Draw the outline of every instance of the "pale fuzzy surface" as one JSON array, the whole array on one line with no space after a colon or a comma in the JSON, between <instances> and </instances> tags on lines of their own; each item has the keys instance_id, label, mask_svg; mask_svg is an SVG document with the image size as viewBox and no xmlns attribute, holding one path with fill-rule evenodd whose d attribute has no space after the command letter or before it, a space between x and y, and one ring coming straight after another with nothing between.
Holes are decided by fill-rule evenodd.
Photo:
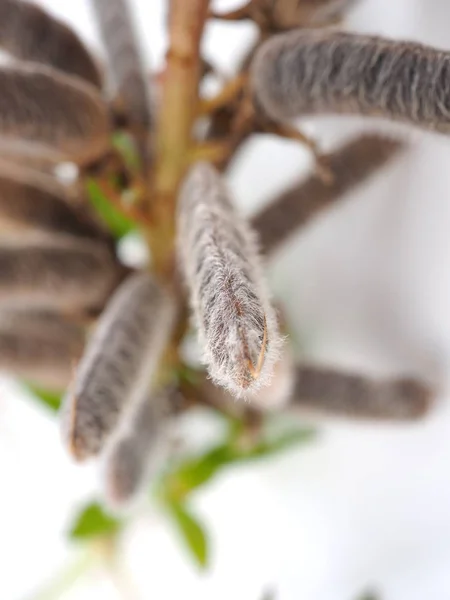
<instances>
[{"instance_id":1,"label":"pale fuzzy surface","mask_svg":"<svg viewBox=\"0 0 450 600\"><path fill-rule=\"evenodd\" d=\"M27 241L31 238L35 239L57 236L73 236L79 238L96 239L107 239L107 235L94 219L90 217L85 209L68 202L68 194L61 185L59 190L57 184L47 185L48 177L38 174L34 177L35 170L8 163L2 165L0 160L0 235L11 233L14 238L20 236L21 241Z\"/></svg>"},{"instance_id":2,"label":"pale fuzzy surface","mask_svg":"<svg viewBox=\"0 0 450 600\"><path fill-rule=\"evenodd\" d=\"M52 313L30 312L16 312L4 311L0 317L0 369L18 377L29 380L46 388L60 390L68 384L74 362L79 359L83 349L85 338L83 328L59 315Z\"/></svg>"},{"instance_id":3,"label":"pale fuzzy surface","mask_svg":"<svg viewBox=\"0 0 450 600\"><path fill-rule=\"evenodd\" d=\"M280 341L275 313L270 303L253 233L245 222L233 208L226 188L218 172L209 163L196 163L187 176L180 192L177 217L178 233L178 253L187 284L204 354L204 361L213 380L237 396L252 394L270 382L274 364L277 359ZM258 378L253 378L248 367L248 358L255 367L262 351L266 352ZM265 326L267 343L264 351L263 344Z\"/></svg>"},{"instance_id":4,"label":"pale fuzzy surface","mask_svg":"<svg viewBox=\"0 0 450 600\"><path fill-rule=\"evenodd\" d=\"M273 376L269 385L259 390L248 399L251 401L252 406L264 411L278 411L290 403L295 382L295 371L294 358L288 343L284 343L281 354L274 366Z\"/></svg>"},{"instance_id":5,"label":"pale fuzzy surface","mask_svg":"<svg viewBox=\"0 0 450 600\"><path fill-rule=\"evenodd\" d=\"M450 53L417 43L392 40L379 37L322 30L295 31L272 38L263 45L257 53L252 66L253 87L257 101L271 117L282 120L300 116L316 114L351 114L386 118L445 133L450 132L450 104L448 92L448 81L450 69Z\"/></svg>"},{"instance_id":6,"label":"pale fuzzy surface","mask_svg":"<svg viewBox=\"0 0 450 600\"><path fill-rule=\"evenodd\" d=\"M149 274L141 273L130 276L112 297L100 319L77 370L73 383L65 398L62 414L62 427L65 441L74 457L80 461L101 451L109 437L119 425L122 417L133 403L151 383L154 371L171 333L175 312L174 302Z\"/></svg>"},{"instance_id":7,"label":"pale fuzzy surface","mask_svg":"<svg viewBox=\"0 0 450 600\"><path fill-rule=\"evenodd\" d=\"M13 246L3 245L0 249L0 308L24 308L49 310L78 311L102 306L118 282L121 275L121 268L112 255L110 249L102 243L88 241L64 240Z\"/></svg>"},{"instance_id":8,"label":"pale fuzzy surface","mask_svg":"<svg viewBox=\"0 0 450 600\"><path fill-rule=\"evenodd\" d=\"M141 126L145 129L149 127L151 120L148 84L149 78L145 72L145 68L142 62L140 50L131 14L126 0L90 0L93 10L106 51L109 69L115 87L115 91L119 98L123 111L133 124Z\"/></svg>"},{"instance_id":9,"label":"pale fuzzy surface","mask_svg":"<svg viewBox=\"0 0 450 600\"><path fill-rule=\"evenodd\" d=\"M105 457L104 472L104 489L105 501L112 510L122 510L137 500L153 475L163 463L166 456L169 437L168 428L171 410L171 395L174 390L163 389L156 391L146 391L136 402L129 414L127 422L120 433L112 442Z\"/></svg>"},{"instance_id":10,"label":"pale fuzzy surface","mask_svg":"<svg viewBox=\"0 0 450 600\"><path fill-rule=\"evenodd\" d=\"M96 89L79 78L66 75L55 69L37 64L17 61L13 66L1 66L0 71L0 85L2 92L0 99L0 129L1 143L10 146L10 153L34 157L37 153L41 159L50 162L72 161L81 164L98 159L109 147L110 128L108 107Z\"/></svg>"},{"instance_id":11,"label":"pale fuzzy surface","mask_svg":"<svg viewBox=\"0 0 450 600\"><path fill-rule=\"evenodd\" d=\"M75 32L60 20L55 18L35 3L15 0L2 0L0 4L0 47L19 59L48 65L67 73L82 78L96 86L101 88L101 78L96 63Z\"/></svg>"}]
</instances>

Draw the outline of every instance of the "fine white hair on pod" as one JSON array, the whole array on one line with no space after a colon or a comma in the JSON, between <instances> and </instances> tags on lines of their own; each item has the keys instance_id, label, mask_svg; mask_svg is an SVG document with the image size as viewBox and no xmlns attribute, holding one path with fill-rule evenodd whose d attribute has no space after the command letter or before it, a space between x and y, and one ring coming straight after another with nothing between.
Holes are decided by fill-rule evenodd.
<instances>
[{"instance_id":1,"label":"fine white hair on pod","mask_svg":"<svg viewBox=\"0 0 450 600\"><path fill-rule=\"evenodd\" d=\"M276 316L270 301L259 258L255 237L249 226L237 213L231 204L228 192L218 172L209 163L199 162L189 172L182 186L179 197L177 215L178 254L185 280L189 288L191 302L204 352L204 361L212 378L237 396L250 395L269 383L281 343Z\"/></svg>"},{"instance_id":2,"label":"fine white hair on pod","mask_svg":"<svg viewBox=\"0 0 450 600\"><path fill-rule=\"evenodd\" d=\"M150 274L139 273L130 276L115 293L101 316L75 374L74 380L67 394L63 405L62 416L63 435L73 457L80 461L97 454L102 450L110 436L120 424L121 418L149 386L161 356L170 338L175 318L175 302L158 284Z\"/></svg>"},{"instance_id":3,"label":"fine white hair on pod","mask_svg":"<svg viewBox=\"0 0 450 600\"><path fill-rule=\"evenodd\" d=\"M271 118L282 120L315 114L352 114L385 118L444 133L450 133L450 103L448 91L448 75L450 71L450 52L442 51L414 42L398 41L360 34L354 34L325 30L299 30L276 36L264 43L256 54L252 66L252 84L255 101Z\"/></svg>"}]
</instances>

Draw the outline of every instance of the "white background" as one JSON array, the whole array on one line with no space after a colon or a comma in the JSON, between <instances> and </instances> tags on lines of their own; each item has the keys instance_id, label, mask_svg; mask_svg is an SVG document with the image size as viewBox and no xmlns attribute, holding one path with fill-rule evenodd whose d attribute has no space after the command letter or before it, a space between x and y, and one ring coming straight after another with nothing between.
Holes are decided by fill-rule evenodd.
<instances>
[{"instance_id":1,"label":"white background","mask_svg":"<svg viewBox=\"0 0 450 600\"><path fill-rule=\"evenodd\" d=\"M450 347L450 141L444 137L406 131L384 124L384 130L409 136L411 148L408 154L341 206L314 222L271 266L274 288L286 307L297 337L310 341L309 351L319 359L368 372L394 373L407 370L438 378L443 390L430 417L417 425L391 426L331 421L323 424L318 442L266 464L227 473L197 497L193 506L212 531L212 568L206 576L196 572L168 524L154 510L136 523L124 544L124 563L135 590L126 597L139 599L260 600L262 591L270 586L277 591L277 600L353 600L365 589L377 589L381 600L450 600L450 410L445 394ZM34 598L33 594L77 553L65 543L64 534L78 503L88 499L99 478L95 467L75 467L66 459L55 424L5 381L0 382L0 599ZM450 50L449 10L447 0L362 0L347 24L352 29L423 41ZM250 145L229 180L242 211L249 212L308 166L307 152L290 144L267 139ZM137 23L151 65L161 66L165 44L163 21L165 0L135 0ZM204 48L225 72L254 33L248 26L210 26ZM96 36L86 0L46 0L43 4L68 21L94 48ZM327 149L343 136L369 125L350 119L318 119L307 125ZM121 597L108 578L100 572L58 599L113 599ZM207 421L193 423L196 432L212 435ZM217 5L223 8L238 4L224 1Z\"/></svg>"}]
</instances>

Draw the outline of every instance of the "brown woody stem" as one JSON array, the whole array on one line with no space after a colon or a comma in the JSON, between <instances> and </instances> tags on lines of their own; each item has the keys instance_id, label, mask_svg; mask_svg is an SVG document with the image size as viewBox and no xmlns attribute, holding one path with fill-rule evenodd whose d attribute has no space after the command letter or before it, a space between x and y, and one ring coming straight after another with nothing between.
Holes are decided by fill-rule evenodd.
<instances>
[{"instance_id":1,"label":"brown woody stem","mask_svg":"<svg viewBox=\"0 0 450 600\"><path fill-rule=\"evenodd\" d=\"M200 43L204 25L208 12L209 0L172 0L170 5L169 22L170 45L166 57L166 69L163 80L161 107L156 135L157 156L150 210L156 226L149 237L149 244L152 251L154 270L166 278L172 271L172 258L174 235L174 219L177 190L188 163L188 156L193 143L193 128L198 106L198 84L202 66L200 54Z\"/></svg>"}]
</instances>

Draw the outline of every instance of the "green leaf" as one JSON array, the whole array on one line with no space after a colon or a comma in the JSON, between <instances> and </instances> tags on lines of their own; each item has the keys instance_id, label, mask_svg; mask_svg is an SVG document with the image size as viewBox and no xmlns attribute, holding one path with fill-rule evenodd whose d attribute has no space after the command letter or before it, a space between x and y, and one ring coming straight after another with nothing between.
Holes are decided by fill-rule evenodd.
<instances>
[{"instance_id":1,"label":"green leaf","mask_svg":"<svg viewBox=\"0 0 450 600\"><path fill-rule=\"evenodd\" d=\"M99 216L102 219L116 239L120 239L129 233L135 230L136 226L134 222L123 215L120 211L116 209L93 178L88 180L86 185L89 199L92 205Z\"/></svg>"},{"instance_id":2,"label":"green leaf","mask_svg":"<svg viewBox=\"0 0 450 600\"><path fill-rule=\"evenodd\" d=\"M209 546L206 532L203 526L193 514L188 509L185 505L177 502L171 502L167 507L172 518L187 547L199 566L203 569L207 567L209 555Z\"/></svg>"},{"instance_id":3,"label":"green leaf","mask_svg":"<svg viewBox=\"0 0 450 600\"><path fill-rule=\"evenodd\" d=\"M297 445L311 441L316 435L315 430L303 428L283 432L272 439L264 440L248 450L244 450L240 455L239 460L247 460L258 459L273 455L288 450Z\"/></svg>"},{"instance_id":4,"label":"green leaf","mask_svg":"<svg viewBox=\"0 0 450 600\"><path fill-rule=\"evenodd\" d=\"M37 400L48 409L56 413L59 409L61 405L62 399L61 394L51 391L45 390L31 383L26 382L22 382L22 384L27 390L33 398Z\"/></svg>"},{"instance_id":5,"label":"green leaf","mask_svg":"<svg viewBox=\"0 0 450 600\"><path fill-rule=\"evenodd\" d=\"M135 171L140 168L140 161L137 148L133 138L128 133L119 131L119 132L114 133L112 141L113 145L123 158L125 163L130 169Z\"/></svg>"},{"instance_id":6,"label":"green leaf","mask_svg":"<svg viewBox=\"0 0 450 600\"><path fill-rule=\"evenodd\" d=\"M288 449L300 443L305 443L313 438L314 432L308 429L297 429L282 433L272 439L259 441L249 447L242 444L239 439L231 439L224 443L214 447L201 456L186 460L179 464L176 469L167 475L162 482L161 496L167 501L183 501L188 494L212 480L223 468L229 465L243 463L267 457Z\"/></svg>"},{"instance_id":7,"label":"green leaf","mask_svg":"<svg viewBox=\"0 0 450 600\"><path fill-rule=\"evenodd\" d=\"M223 466L234 461L234 456L231 449L228 445L224 444L215 447L199 457L197 457L184 461L163 479L162 484L161 496L167 501L172 502L180 502L192 491L205 484L213 478Z\"/></svg>"},{"instance_id":8,"label":"green leaf","mask_svg":"<svg viewBox=\"0 0 450 600\"><path fill-rule=\"evenodd\" d=\"M107 514L98 503L94 502L85 506L76 518L74 523L71 528L69 535L72 540L84 540L96 537L108 535L114 535L120 528L121 524L119 520Z\"/></svg>"}]
</instances>

